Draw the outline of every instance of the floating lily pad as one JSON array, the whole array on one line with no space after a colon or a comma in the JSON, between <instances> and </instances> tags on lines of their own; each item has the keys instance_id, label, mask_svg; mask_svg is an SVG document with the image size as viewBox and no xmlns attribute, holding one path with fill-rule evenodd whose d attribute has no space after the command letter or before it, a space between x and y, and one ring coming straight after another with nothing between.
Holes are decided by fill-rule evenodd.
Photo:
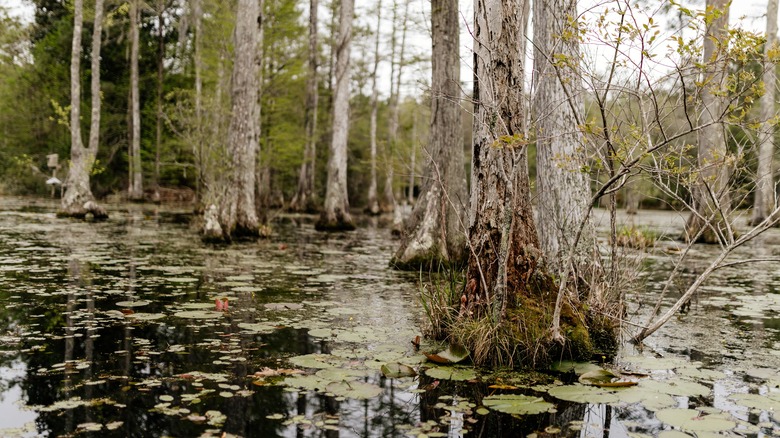
<instances>
[{"instance_id":1,"label":"floating lily pad","mask_svg":"<svg viewBox=\"0 0 780 438\"><path fill-rule=\"evenodd\" d=\"M208 310L188 310L186 311L181 311L174 313L174 316L181 318L192 319L217 319L223 316L223 312L212 311Z\"/></svg>"},{"instance_id":2,"label":"floating lily pad","mask_svg":"<svg viewBox=\"0 0 780 438\"><path fill-rule=\"evenodd\" d=\"M729 430L736 427L736 423L719 415L701 415L701 412L693 409L683 409L672 408L660 410L656 414L656 418L665 423L682 429L687 431L698 432L717 432Z\"/></svg>"},{"instance_id":3,"label":"floating lily pad","mask_svg":"<svg viewBox=\"0 0 780 438\"><path fill-rule=\"evenodd\" d=\"M619 399L620 403L630 404L635 403L640 403L646 409L650 411L657 411L661 409L677 406L677 402L671 395L662 393L645 388L639 387L636 387L618 391L615 393Z\"/></svg>"},{"instance_id":4,"label":"floating lily pad","mask_svg":"<svg viewBox=\"0 0 780 438\"><path fill-rule=\"evenodd\" d=\"M557 372L564 373L569 372L573 372L578 375L581 375L588 372L601 369L602 368L593 363L589 362L560 361L555 363L551 366L551 370Z\"/></svg>"},{"instance_id":5,"label":"floating lily pad","mask_svg":"<svg viewBox=\"0 0 780 438\"><path fill-rule=\"evenodd\" d=\"M326 368L318 370L315 375L320 378L331 382L353 380L361 378L366 376L368 372L367 370L361 370L346 368Z\"/></svg>"},{"instance_id":6,"label":"floating lily pad","mask_svg":"<svg viewBox=\"0 0 780 438\"><path fill-rule=\"evenodd\" d=\"M319 369L330 368L338 366L343 362L341 359L332 355L320 354L310 354L306 355L303 355L290 358L289 361L295 365L304 368L314 368Z\"/></svg>"},{"instance_id":7,"label":"floating lily pad","mask_svg":"<svg viewBox=\"0 0 780 438\"><path fill-rule=\"evenodd\" d=\"M239 323L238 327L245 330L258 334L270 333L276 330L275 326L265 323Z\"/></svg>"},{"instance_id":8,"label":"floating lily pad","mask_svg":"<svg viewBox=\"0 0 780 438\"><path fill-rule=\"evenodd\" d=\"M165 314L159 313L147 313L140 312L127 315L128 318L145 321L157 320L165 317Z\"/></svg>"},{"instance_id":9,"label":"floating lily pad","mask_svg":"<svg viewBox=\"0 0 780 438\"><path fill-rule=\"evenodd\" d=\"M335 395L338 396L354 399L368 399L373 398L381 394L382 390L379 386L364 382L342 381L340 382L334 382L327 385L326 391Z\"/></svg>"},{"instance_id":10,"label":"floating lily pad","mask_svg":"<svg viewBox=\"0 0 780 438\"><path fill-rule=\"evenodd\" d=\"M430 361L442 364L452 364L460 362L467 358L469 356L469 352L465 348L451 344L447 349L435 354L429 353L423 353Z\"/></svg>"},{"instance_id":11,"label":"floating lily pad","mask_svg":"<svg viewBox=\"0 0 780 438\"><path fill-rule=\"evenodd\" d=\"M552 396L559 399L569 401L580 403L617 403L619 399L615 392L595 387L577 384L573 385L556 386L549 389L548 393Z\"/></svg>"},{"instance_id":12,"label":"floating lily pad","mask_svg":"<svg viewBox=\"0 0 780 438\"><path fill-rule=\"evenodd\" d=\"M390 378L414 377L418 373L411 367L397 362L395 363L388 363L381 366L381 370L384 376Z\"/></svg>"},{"instance_id":13,"label":"floating lily pad","mask_svg":"<svg viewBox=\"0 0 780 438\"><path fill-rule=\"evenodd\" d=\"M317 338L328 338L332 336L333 332L331 329L327 328L315 328L317 329L312 329L308 331L309 336Z\"/></svg>"},{"instance_id":14,"label":"floating lily pad","mask_svg":"<svg viewBox=\"0 0 780 438\"><path fill-rule=\"evenodd\" d=\"M284 379L283 383L288 386L303 389L305 390L320 391L324 390L327 385L333 382L326 380L314 375L296 375Z\"/></svg>"},{"instance_id":15,"label":"floating lily pad","mask_svg":"<svg viewBox=\"0 0 780 438\"><path fill-rule=\"evenodd\" d=\"M121 301L116 303L117 306L122 307L141 307L149 305L151 302L147 300L138 300L136 301Z\"/></svg>"},{"instance_id":16,"label":"floating lily pad","mask_svg":"<svg viewBox=\"0 0 780 438\"><path fill-rule=\"evenodd\" d=\"M675 396L685 396L689 397L696 396L706 396L712 391L707 387L698 383L683 379L670 379L665 381L646 380L641 382L641 386L650 390Z\"/></svg>"},{"instance_id":17,"label":"floating lily pad","mask_svg":"<svg viewBox=\"0 0 780 438\"><path fill-rule=\"evenodd\" d=\"M432 378L445 380L462 381L476 379L477 375L474 369L468 368L442 367L437 367L433 368L430 368L425 371L425 374Z\"/></svg>"},{"instance_id":18,"label":"floating lily pad","mask_svg":"<svg viewBox=\"0 0 780 438\"><path fill-rule=\"evenodd\" d=\"M780 393L771 393L766 395L754 394L747 394L742 393L738 394L734 394L728 397L736 401L736 403L742 406L780 413Z\"/></svg>"},{"instance_id":19,"label":"floating lily pad","mask_svg":"<svg viewBox=\"0 0 780 438\"><path fill-rule=\"evenodd\" d=\"M635 386L638 382L630 381L625 381L615 380L621 377L609 370L601 369L586 372L579 377L579 383L601 387L622 387Z\"/></svg>"},{"instance_id":20,"label":"floating lily pad","mask_svg":"<svg viewBox=\"0 0 780 438\"><path fill-rule=\"evenodd\" d=\"M555 406L539 397L514 394L505 394L503 395L494 395L486 397L482 400L482 404L496 411L514 415L533 415L548 412Z\"/></svg>"},{"instance_id":21,"label":"floating lily pad","mask_svg":"<svg viewBox=\"0 0 780 438\"><path fill-rule=\"evenodd\" d=\"M264 304L264 307L269 310L281 311L290 310L299 310L303 309L303 304L293 303L279 302L281 303L268 303Z\"/></svg>"}]
</instances>

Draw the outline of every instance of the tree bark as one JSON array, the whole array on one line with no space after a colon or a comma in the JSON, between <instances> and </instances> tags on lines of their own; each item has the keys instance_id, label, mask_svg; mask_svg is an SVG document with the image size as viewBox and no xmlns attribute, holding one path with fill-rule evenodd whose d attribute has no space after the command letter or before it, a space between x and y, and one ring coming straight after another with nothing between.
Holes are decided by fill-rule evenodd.
<instances>
[{"instance_id":1,"label":"tree bark","mask_svg":"<svg viewBox=\"0 0 780 438\"><path fill-rule=\"evenodd\" d=\"M534 78L533 111L535 116L537 159L538 228L541 247L544 252L549 268L554 272L560 271L572 247L581 222L587 224L576 248L574 266L578 266L588 260L594 232L590 219L587 215L591 196L588 176L584 171L586 164L585 147L582 133L579 128L583 121L584 107L582 100L582 87L579 72L579 35L572 28L571 20L577 20L577 4L575 0L535 0L533 18L534 40Z\"/></svg>"},{"instance_id":2,"label":"tree bark","mask_svg":"<svg viewBox=\"0 0 780 438\"><path fill-rule=\"evenodd\" d=\"M316 157L318 103L319 97L318 86L319 82L318 73L318 0L310 0L308 71L305 116L306 145L304 151L304 159L299 174L298 188L289 208L294 211L306 211L313 212L316 208L316 202L314 189L315 185Z\"/></svg>"},{"instance_id":3,"label":"tree bark","mask_svg":"<svg viewBox=\"0 0 780 438\"><path fill-rule=\"evenodd\" d=\"M380 55L379 51L380 43L381 10L382 2L379 0L377 7L377 21L374 54L374 63L372 73L372 86L370 124L370 179L368 192L366 212L375 215L380 214L380 209L378 200L377 185L376 159L377 151L377 124L378 102L378 68L380 60Z\"/></svg>"},{"instance_id":4,"label":"tree bark","mask_svg":"<svg viewBox=\"0 0 780 438\"><path fill-rule=\"evenodd\" d=\"M91 66L92 70L91 87L92 101L89 145L85 150L81 137L80 114L81 89L80 82L80 64L83 21L83 0L74 0L74 23L70 71L71 97L70 127L71 139L71 160L68 175L65 181L64 193L61 202L61 208L57 215L82 218L91 213L95 219L104 219L109 216L103 207L96 203L90 187L90 175L95 161L99 140L100 114L100 54L102 35L103 0L96 0L96 9L93 33Z\"/></svg>"},{"instance_id":5,"label":"tree bark","mask_svg":"<svg viewBox=\"0 0 780 438\"><path fill-rule=\"evenodd\" d=\"M158 0L157 9L158 17L158 40L157 63L157 85L156 108L156 133L155 152L154 175L154 192L152 198L153 202L160 202L160 197L159 189L160 187L160 158L162 143L162 100L164 73L164 62L165 49L163 27L164 29L164 22L163 15L166 9L166 0Z\"/></svg>"},{"instance_id":6,"label":"tree bark","mask_svg":"<svg viewBox=\"0 0 780 438\"><path fill-rule=\"evenodd\" d=\"M516 305L515 295L521 295L528 290L527 280L536 270L541 255L532 211L526 153L524 77L525 31L529 9L528 0L478 0L475 5L474 46L474 90L475 108L469 227L469 256L463 313L468 315L490 313L495 321L503 320L506 310Z\"/></svg>"},{"instance_id":7,"label":"tree bark","mask_svg":"<svg viewBox=\"0 0 780 438\"><path fill-rule=\"evenodd\" d=\"M227 180L223 182L224 186L216 188L222 193L212 193L211 197L216 201L207 208L205 213L204 240L230 240L236 237L254 237L258 235L259 223L255 206L255 180L256 158L258 146L258 123L259 119L258 98L258 67L256 61L260 20L260 9L257 0L239 0L236 16L235 41L235 54L232 77L232 106L227 145L230 168L226 170Z\"/></svg>"},{"instance_id":8,"label":"tree bark","mask_svg":"<svg viewBox=\"0 0 780 438\"><path fill-rule=\"evenodd\" d=\"M394 189L394 156L397 144L397 136L399 116L399 107L400 85L402 70L407 29L408 12L409 0L404 0L405 11L401 28L402 34L400 46L397 46L396 36L397 28L397 0L393 1L393 29L391 37L391 87L389 103L389 111L390 115L388 127L388 142L386 158L386 174L384 190L383 192L384 204L382 209L387 212L394 212L396 208L396 203ZM396 61L396 48L400 52ZM398 221L394 217L394 222Z\"/></svg>"},{"instance_id":9,"label":"tree bark","mask_svg":"<svg viewBox=\"0 0 780 438\"><path fill-rule=\"evenodd\" d=\"M459 17L457 0L434 0L431 7L432 55L430 150L431 159L427 167L420 196L406 225L406 234L390 265L398 268L416 270L423 266L435 267L439 263L460 265L465 259L465 213L467 205L466 184L463 168L464 157L458 128L461 124L460 101Z\"/></svg>"},{"instance_id":10,"label":"tree bark","mask_svg":"<svg viewBox=\"0 0 780 438\"><path fill-rule=\"evenodd\" d=\"M203 134L204 130L202 124L203 117L202 110L202 61L202 16L203 12L202 7L202 0L192 0L192 13L194 21L194 62L195 84L195 100L196 128L197 132L195 149L197 170L197 174L195 202L197 211L202 207L202 198L205 179Z\"/></svg>"},{"instance_id":11,"label":"tree bark","mask_svg":"<svg viewBox=\"0 0 780 438\"><path fill-rule=\"evenodd\" d=\"M335 72L336 84L334 89L333 130L328 167L328 174L324 209L315 227L319 231L351 230L355 228L350 214L347 187L347 145L349 125L349 108L350 86L350 51L352 32L352 23L354 12L354 0L341 0L339 19L339 29L337 46Z\"/></svg>"},{"instance_id":12,"label":"tree bark","mask_svg":"<svg viewBox=\"0 0 780 438\"><path fill-rule=\"evenodd\" d=\"M750 222L751 225L757 225L770 215L776 203L772 164L775 146L774 133L774 124L769 122L775 115L775 103L777 91L777 83L776 66L770 59L768 54L770 49L777 47L777 30L778 0L768 0L767 10L766 42L764 47L763 68L763 78L765 93L760 99L761 111L761 120L762 126L758 135L758 141L759 147L754 206Z\"/></svg>"},{"instance_id":13,"label":"tree bark","mask_svg":"<svg viewBox=\"0 0 780 438\"><path fill-rule=\"evenodd\" d=\"M731 232L730 222L731 202L728 192L728 185L731 174L724 126L720 121L725 117L726 103L718 93L725 84L727 73L727 65L724 53L728 38L729 0L706 0L706 12L711 19L704 36L703 59L704 73L699 122L703 127L697 132L698 148L698 174L696 183L692 190L694 209L686 225L684 240L702 243L718 243L724 241Z\"/></svg>"},{"instance_id":14,"label":"tree bark","mask_svg":"<svg viewBox=\"0 0 780 438\"><path fill-rule=\"evenodd\" d=\"M143 199L142 167L140 143L141 122L140 117L139 74L138 68L139 54L139 0L130 0L130 38L131 42L130 59L130 95L131 117L131 143L129 163L129 174L130 182L128 190L128 198L135 201Z\"/></svg>"}]
</instances>

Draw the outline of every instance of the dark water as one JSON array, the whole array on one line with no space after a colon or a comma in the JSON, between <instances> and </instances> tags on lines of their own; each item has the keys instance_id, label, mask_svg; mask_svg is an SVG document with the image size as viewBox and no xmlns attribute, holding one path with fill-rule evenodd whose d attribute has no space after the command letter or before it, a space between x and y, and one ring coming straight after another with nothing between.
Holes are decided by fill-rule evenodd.
<instances>
[{"instance_id":1,"label":"dark water","mask_svg":"<svg viewBox=\"0 0 780 438\"><path fill-rule=\"evenodd\" d=\"M279 215L274 219L274 236L269 240L225 246L204 245L189 226L186 209L114 205L109 222L93 223L55 219L53 203L0 198L0 425L0 436L223 436L487 436L559 435L564 436L683 436L721 434L756 437L778 435L780 340L780 274L777 263L756 262L721 270L692 304L691 309L650 340L644 352L625 350L621 365L649 373L632 392L609 391L554 397L558 382L513 383L517 390L489 388L495 376L467 376L461 381L428 376L389 379L382 376L381 365L399 362L417 368L424 359L409 342L419 333L424 314L417 300L419 275L396 272L386 267L395 243L381 222L366 220L354 233L324 234L313 231L313 217ZM632 319L641 322L672 264L668 251L661 250L641 263L646 268L644 293L630 297ZM482 408L485 397L504 393L532 395L555 406L545 414L514 416ZM688 281L711 255L711 249L701 248L694 253L680 282ZM778 255L776 231L760 245L745 249L744 258L763 250L764 258ZM681 408L694 409L707 427L684 425L666 416L680 414ZM642 220L673 232L675 224L655 215ZM228 298L229 311L216 311L214 300ZM755 393L757 400L734 400L736 393Z\"/></svg>"}]
</instances>

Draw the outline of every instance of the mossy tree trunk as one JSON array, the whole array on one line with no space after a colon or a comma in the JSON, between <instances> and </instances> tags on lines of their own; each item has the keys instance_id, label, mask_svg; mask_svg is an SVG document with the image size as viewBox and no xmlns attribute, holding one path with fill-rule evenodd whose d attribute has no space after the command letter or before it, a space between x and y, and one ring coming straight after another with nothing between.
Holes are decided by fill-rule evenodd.
<instances>
[{"instance_id":1,"label":"mossy tree trunk","mask_svg":"<svg viewBox=\"0 0 780 438\"><path fill-rule=\"evenodd\" d=\"M232 78L232 108L227 143L228 165L224 175L214 187L210 188L209 203L204 215L204 240L230 240L236 237L254 237L258 236L259 222L255 206L255 176L259 131L258 78L257 54L259 42L260 7L257 0L239 0L236 18L235 41L235 54Z\"/></svg>"},{"instance_id":2,"label":"mossy tree trunk","mask_svg":"<svg viewBox=\"0 0 780 438\"><path fill-rule=\"evenodd\" d=\"M551 356L588 357L591 351L589 335L583 321L568 304L564 310L565 342L563 346L553 339L551 329L557 289L552 277L547 274L533 216L526 154L527 138L525 122L528 112L523 91L526 29L529 16L529 0L478 0L475 6L474 45L475 111L469 225L469 253L466 282L457 319L451 330L451 338L469 349L476 363L502 364L523 362L534 365L542 363Z\"/></svg>"},{"instance_id":3,"label":"mossy tree trunk","mask_svg":"<svg viewBox=\"0 0 780 438\"><path fill-rule=\"evenodd\" d=\"M318 102L319 98L318 87L319 82L318 73L318 0L310 0L308 63L308 73L306 95L305 122L306 144L304 150L304 156L299 173L298 188L290 204L290 211L306 211L311 212L316 209L316 202L314 189L315 175Z\"/></svg>"},{"instance_id":4,"label":"mossy tree trunk","mask_svg":"<svg viewBox=\"0 0 780 438\"><path fill-rule=\"evenodd\" d=\"M703 87L699 112L699 124L703 127L697 132L698 150L698 171L697 180L692 190L694 209L689 218L683 238L687 241L693 241L701 243L714 243L725 242L733 232L730 225L731 201L728 191L731 174L724 126L720 121L725 117L726 103L720 91L726 84L727 72L726 49L728 41L729 0L706 0L706 10L708 25L705 33L703 47Z\"/></svg>"},{"instance_id":5,"label":"mossy tree trunk","mask_svg":"<svg viewBox=\"0 0 780 438\"><path fill-rule=\"evenodd\" d=\"M432 32L432 72L431 95L430 152L432 158L427 167L420 196L406 225L406 232L400 247L391 261L391 265L401 269L418 269L422 266L436 267L437 263L458 264L465 260L465 218L463 214L466 210L467 202L465 178L463 171L463 150L458 129L452 129L461 125L459 76L460 77L458 4L456 0L433 0L431 12Z\"/></svg>"},{"instance_id":6,"label":"mossy tree trunk","mask_svg":"<svg viewBox=\"0 0 780 438\"><path fill-rule=\"evenodd\" d=\"M100 90L100 52L102 36L103 0L96 0L95 19L93 30L92 53L91 65L92 71L91 85L92 103L89 142L87 149L83 146L80 122L80 102L81 98L80 75L80 65L83 23L83 0L74 0L74 24L70 72L71 76L71 107L70 120L71 142L71 159L68 175L65 181L64 192L61 202L60 216L83 217L91 213L95 219L104 219L108 217L106 210L96 202L90 188L90 177L97 153L99 138L101 95Z\"/></svg>"},{"instance_id":7,"label":"mossy tree trunk","mask_svg":"<svg viewBox=\"0 0 780 438\"><path fill-rule=\"evenodd\" d=\"M325 231L350 230L355 229L349 209L347 186L347 145L349 126L350 64L350 51L354 10L354 0L341 0L339 18L339 26L338 39L336 47L336 63L335 68L336 84L334 89L333 120L332 136L328 166L328 172L325 203L323 212L315 226L316 230Z\"/></svg>"},{"instance_id":8,"label":"mossy tree trunk","mask_svg":"<svg viewBox=\"0 0 780 438\"><path fill-rule=\"evenodd\" d=\"M772 165L775 146L774 131L774 124L769 122L775 115L775 109L777 89L777 79L776 68L769 55L769 51L777 48L777 32L778 0L768 0L767 9L766 43L764 48L763 67L763 79L765 92L760 99L762 126L758 135L758 141L759 147L755 197L753 211L750 221L751 225L758 225L770 215L776 204Z\"/></svg>"},{"instance_id":9,"label":"mossy tree trunk","mask_svg":"<svg viewBox=\"0 0 780 438\"><path fill-rule=\"evenodd\" d=\"M578 129L583 123L584 106L582 100L582 87L579 72L579 34L576 30L577 4L575 0L536 0L534 4L533 22L534 36L534 78L533 109L536 132L537 164L538 227L541 246L548 262L548 267L556 273L562 270L561 263L566 263L581 224L586 224L575 248L575 267L586 262L590 256L594 232L588 214L591 195L588 175L583 169L587 166L582 132Z\"/></svg>"}]
</instances>

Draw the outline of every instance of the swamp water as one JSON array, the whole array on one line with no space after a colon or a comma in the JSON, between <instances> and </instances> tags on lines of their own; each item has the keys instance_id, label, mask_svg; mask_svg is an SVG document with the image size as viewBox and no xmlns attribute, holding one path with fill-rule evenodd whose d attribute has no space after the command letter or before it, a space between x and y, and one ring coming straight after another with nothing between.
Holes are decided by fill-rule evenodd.
<instances>
[{"instance_id":1,"label":"swamp water","mask_svg":"<svg viewBox=\"0 0 780 438\"><path fill-rule=\"evenodd\" d=\"M311 217L278 216L272 239L223 247L204 245L187 225L184 211L135 206L113 206L108 222L88 223L54 218L54 203L0 198L0 431L0 436L287 436L324 437L381 436L612 436L780 436L780 273L777 263L741 264L719 270L693 302L688 313L673 320L649 340L643 352L625 349L618 360L620 369L636 372L625 379L639 382L625 389L579 384L573 371L553 380L501 373L479 375L467 366L440 366L426 361L410 342L418 334L422 315L417 296L418 275L393 271L386 266L395 244L387 230L369 221L350 234L315 233ZM675 243L666 243L646 260L644 292L630 298L629 311L636 323L650 311L672 265ZM780 232L773 230L762 240L738 252L734 259L773 257L780 253ZM713 248L696 247L667 300L673 300L712 254ZM674 217L655 213L635 220L660 232L676 232ZM586 384L601 373L595 365L570 364ZM215 299L228 298L228 311L216 310ZM409 373L409 366L422 375L414 377L384 377Z\"/></svg>"}]
</instances>

